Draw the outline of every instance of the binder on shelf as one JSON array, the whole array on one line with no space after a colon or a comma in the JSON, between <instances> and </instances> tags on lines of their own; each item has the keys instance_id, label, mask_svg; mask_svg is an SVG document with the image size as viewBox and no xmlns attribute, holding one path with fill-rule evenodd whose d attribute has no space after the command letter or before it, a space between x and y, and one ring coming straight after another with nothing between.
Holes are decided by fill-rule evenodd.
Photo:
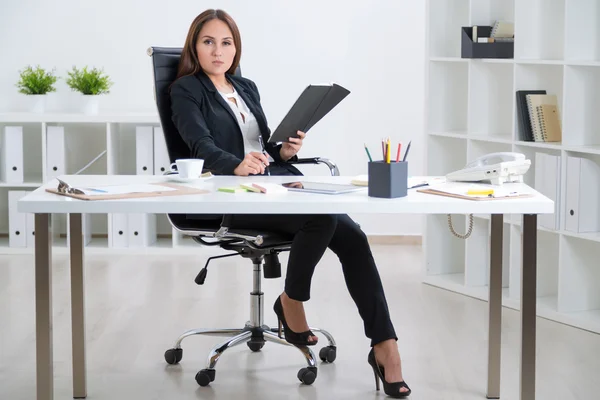
<instances>
[{"instance_id":1,"label":"binder on shelf","mask_svg":"<svg viewBox=\"0 0 600 400\"><path fill-rule=\"evenodd\" d=\"M136 126L136 174L141 175L154 175L154 136L153 127L149 126Z\"/></svg>"},{"instance_id":2,"label":"binder on shelf","mask_svg":"<svg viewBox=\"0 0 600 400\"><path fill-rule=\"evenodd\" d=\"M530 94L538 94L543 95L547 94L546 90L520 90L516 92L517 121L518 127L518 134L519 140L524 141L534 141L533 132L531 126L530 115L528 109L526 96Z\"/></svg>"},{"instance_id":3,"label":"binder on shelf","mask_svg":"<svg viewBox=\"0 0 600 400\"><path fill-rule=\"evenodd\" d=\"M62 126L47 126L46 133L46 180L49 181L59 176L66 174L66 147L64 127Z\"/></svg>"},{"instance_id":4,"label":"binder on shelf","mask_svg":"<svg viewBox=\"0 0 600 400\"><path fill-rule=\"evenodd\" d=\"M544 142L541 129L540 124L537 113L537 107L543 105L551 105L558 106L557 101L557 96L553 94L552 95L532 94L526 95L526 99L528 111L530 118L531 128L533 133L533 137L535 142Z\"/></svg>"},{"instance_id":5,"label":"binder on shelf","mask_svg":"<svg viewBox=\"0 0 600 400\"><path fill-rule=\"evenodd\" d=\"M26 218L26 246L29 248L33 248L35 245L35 221L34 217L35 217L33 213L27 213Z\"/></svg>"},{"instance_id":6,"label":"binder on shelf","mask_svg":"<svg viewBox=\"0 0 600 400\"><path fill-rule=\"evenodd\" d=\"M157 220L155 214L137 214L128 214L128 247L147 247L155 243L157 239Z\"/></svg>"},{"instance_id":7,"label":"binder on shelf","mask_svg":"<svg viewBox=\"0 0 600 400\"><path fill-rule=\"evenodd\" d=\"M539 225L545 228L553 230L559 230L560 224L560 198L561 176L561 161L559 156L554 156L549 154L537 152L535 156L535 189L542 194L554 201L555 206L555 210L554 214L542 214L538 216Z\"/></svg>"},{"instance_id":8,"label":"binder on shelf","mask_svg":"<svg viewBox=\"0 0 600 400\"><path fill-rule=\"evenodd\" d=\"M109 238L109 247L114 248L124 248L128 247L128 218L127 214L122 214L116 213L109 215L109 230L108 234Z\"/></svg>"},{"instance_id":9,"label":"binder on shelf","mask_svg":"<svg viewBox=\"0 0 600 400\"><path fill-rule=\"evenodd\" d=\"M4 129L4 134L2 140L0 143L0 181L8 183L23 183L24 179L23 164L24 166L23 130L23 126L6 126Z\"/></svg>"},{"instance_id":10,"label":"binder on shelf","mask_svg":"<svg viewBox=\"0 0 600 400\"><path fill-rule=\"evenodd\" d=\"M154 127L154 175L163 175L165 172L170 170L170 164L171 164L162 128L160 127Z\"/></svg>"},{"instance_id":11,"label":"binder on shelf","mask_svg":"<svg viewBox=\"0 0 600 400\"><path fill-rule=\"evenodd\" d=\"M91 214L82 214L82 227L83 243L85 247L91 242L92 238ZM67 247L71 246L70 245L70 221L69 219L70 215L68 215L67 220Z\"/></svg>"},{"instance_id":12,"label":"binder on shelf","mask_svg":"<svg viewBox=\"0 0 600 400\"><path fill-rule=\"evenodd\" d=\"M589 159L576 157L567 157L566 186L565 223L565 230L579 233L600 232L600 208L598 205L600 201L600 165Z\"/></svg>"},{"instance_id":13,"label":"binder on shelf","mask_svg":"<svg viewBox=\"0 0 600 400\"><path fill-rule=\"evenodd\" d=\"M9 247L22 248L27 247L27 213L19 213L17 210L17 202L27 194L27 191L8 191L9 235Z\"/></svg>"}]
</instances>

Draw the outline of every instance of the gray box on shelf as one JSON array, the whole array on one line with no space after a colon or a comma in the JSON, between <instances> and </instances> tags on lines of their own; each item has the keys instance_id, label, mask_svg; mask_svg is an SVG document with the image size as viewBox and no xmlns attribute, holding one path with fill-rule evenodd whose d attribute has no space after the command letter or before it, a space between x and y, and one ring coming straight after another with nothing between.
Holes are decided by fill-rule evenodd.
<instances>
[{"instance_id":1,"label":"gray box on shelf","mask_svg":"<svg viewBox=\"0 0 600 400\"><path fill-rule=\"evenodd\" d=\"M510 42L499 41L491 43L476 43L472 41L473 27L462 27L461 32L461 58L489 58L510 59L514 58L514 41ZM492 26L478 26L478 37L490 37Z\"/></svg>"},{"instance_id":2,"label":"gray box on shelf","mask_svg":"<svg viewBox=\"0 0 600 400\"><path fill-rule=\"evenodd\" d=\"M374 161L368 163L368 194L370 197L391 198L403 197L407 195L407 185L408 173L407 162L393 162L387 163L383 161Z\"/></svg>"}]
</instances>

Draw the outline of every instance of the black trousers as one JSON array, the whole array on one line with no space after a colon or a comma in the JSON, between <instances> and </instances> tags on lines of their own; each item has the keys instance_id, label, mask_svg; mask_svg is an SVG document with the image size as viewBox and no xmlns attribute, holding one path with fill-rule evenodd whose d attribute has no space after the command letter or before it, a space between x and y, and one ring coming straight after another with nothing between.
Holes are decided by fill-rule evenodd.
<instances>
[{"instance_id":1,"label":"black trousers","mask_svg":"<svg viewBox=\"0 0 600 400\"><path fill-rule=\"evenodd\" d=\"M397 338L390 316L380 277L366 236L357 224L347 215L333 215L321 214L315 215L288 214L284 215L232 215L231 228L262 229L294 236L289 257L284 290L290 298L299 301L307 301L310 297L311 282L314 270L327 248L331 249L338 257L341 263L347 287L363 321L366 336L371 339L371 346L383 341Z\"/></svg>"}]
</instances>

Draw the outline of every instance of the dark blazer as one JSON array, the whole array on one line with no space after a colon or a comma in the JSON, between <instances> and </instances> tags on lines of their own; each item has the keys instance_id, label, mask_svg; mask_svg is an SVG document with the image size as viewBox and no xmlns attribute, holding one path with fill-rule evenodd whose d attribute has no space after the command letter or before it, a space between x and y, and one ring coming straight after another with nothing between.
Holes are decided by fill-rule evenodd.
<instances>
[{"instance_id":1,"label":"dark blazer","mask_svg":"<svg viewBox=\"0 0 600 400\"><path fill-rule=\"evenodd\" d=\"M242 161L245 155L242 133L234 113L230 107L222 97L208 76L202 71L195 75L182 77L176 80L171 86L172 116L173 123L190 149L191 157L204 159L204 169L218 175L234 175L233 171ZM301 175L299 170L287 162L282 160L279 153L281 146L267 141L271 134L265 115L261 106L259 93L254 81L238 76L226 74L226 79L230 82L256 118L265 146L265 150L270 154L279 170L286 174ZM298 156L294 156L291 160L295 160Z\"/></svg>"}]
</instances>

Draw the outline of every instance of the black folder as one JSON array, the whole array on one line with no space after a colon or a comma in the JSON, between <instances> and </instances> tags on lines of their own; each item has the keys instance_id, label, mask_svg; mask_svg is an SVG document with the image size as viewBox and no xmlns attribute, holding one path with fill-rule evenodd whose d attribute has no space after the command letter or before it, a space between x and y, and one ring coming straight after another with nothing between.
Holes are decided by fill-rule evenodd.
<instances>
[{"instance_id":1,"label":"black folder","mask_svg":"<svg viewBox=\"0 0 600 400\"><path fill-rule=\"evenodd\" d=\"M351 92L341 86L334 83L329 85L309 85L301 94L268 140L270 142L287 142L289 137L298 137L297 132L298 130L306 133L312 127L344 99Z\"/></svg>"},{"instance_id":2,"label":"black folder","mask_svg":"<svg viewBox=\"0 0 600 400\"><path fill-rule=\"evenodd\" d=\"M529 114L526 97L529 94L547 94L545 90L520 90L516 92L517 121L518 135L517 134L518 140L525 141L534 141L533 132L531 126L531 116Z\"/></svg>"}]
</instances>

